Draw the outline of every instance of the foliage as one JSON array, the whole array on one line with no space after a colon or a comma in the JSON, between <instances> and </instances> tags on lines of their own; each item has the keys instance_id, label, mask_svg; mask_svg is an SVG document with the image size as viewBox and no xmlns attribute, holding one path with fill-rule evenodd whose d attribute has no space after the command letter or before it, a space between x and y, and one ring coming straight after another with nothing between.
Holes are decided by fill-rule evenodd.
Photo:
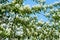
<instances>
[{"instance_id":1,"label":"foliage","mask_svg":"<svg viewBox=\"0 0 60 40\"><path fill-rule=\"evenodd\" d=\"M34 1L38 4L36 5L35 5L32 7L31 7L28 5L23 5L24 0L13 0L10 4L7 0L3 1L4 0L0 1L1 2L0 5L0 39L5 40L14 40L12 39L17 40L60 40L60 2L56 2L52 4L48 5L49 4L45 4L45 0L32 0ZM41 20L39 22L36 16L32 17L29 15L34 14L35 16L36 13L40 13L42 11L45 13L43 15L50 20L48 21L50 22L45 22ZM49 12L48 10L49 8ZM4 3L5 2L7 3Z\"/></svg>"}]
</instances>

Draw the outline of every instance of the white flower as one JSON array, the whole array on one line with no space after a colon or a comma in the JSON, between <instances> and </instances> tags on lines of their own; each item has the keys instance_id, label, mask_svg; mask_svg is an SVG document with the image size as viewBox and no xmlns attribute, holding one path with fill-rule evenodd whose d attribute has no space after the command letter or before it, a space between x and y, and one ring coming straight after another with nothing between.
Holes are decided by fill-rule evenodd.
<instances>
[{"instance_id":1,"label":"white flower","mask_svg":"<svg viewBox=\"0 0 60 40\"><path fill-rule=\"evenodd\" d=\"M13 3L17 2L15 1L15 0L11 2Z\"/></svg>"},{"instance_id":2,"label":"white flower","mask_svg":"<svg viewBox=\"0 0 60 40\"><path fill-rule=\"evenodd\" d=\"M2 6L2 5L1 3L0 6L0 10Z\"/></svg>"},{"instance_id":3,"label":"white flower","mask_svg":"<svg viewBox=\"0 0 60 40\"><path fill-rule=\"evenodd\" d=\"M58 11L58 9L55 9L55 11Z\"/></svg>"},{"instance_id":4,"label":"white flower","mask_svg":"<svg viewBox=\"0 0 60 40\"><path fill-rule=\"evenodd\" d=\"M38 36L41 38L43 34L42 33Z\"/></svg>"},{"instance_id":5,"label":"white flower","mask_svg":"<svg viewBox=\"0 0 60 40\"><path fill-rule=\"evenodd\" d=\"M10 12L10 14L15 14L15 12Z\"/></svg>"},{"instance_id":6,"label":"white flower","mask_svg":"<svg viewBox=\"0 0 60 40\"><path fill-rule=\"evenodd\" d=\"M57 15L53 14L53 18L54 17Z\"/></svg>"},{"instance_id":7,"label":"white flower","mask_svg":"<svg viewBox=\"0 0 60 40\"><path fill-rule=\"evenodd\" d=\"M60 35L59 34L58 30L55 30L56 35Z\"/></svg>"},{"instance_id":8,"label":"white flower","mask_svg":"<svg viewBox=\"0 0 60 40\"><path fill-rule=\"evenodd\" d=\"M23 32L23 27L21 25L18 29L17 27L16 34L18 36L22 36Z\"/></svg>"},{"instance_id":9,"label":"white flower","mask_svg":"<svg viewBox=\"0 0 60 40\"><path fill-rule=\"evenodd\" d=\"M38 2L45 2L45 0L38 0Z\"/></svg>"},{"instance_id":10,"label":"white flower","mask_svg":"<svg viewBox=\"0 0 60 40\"><path fill-rule=\"evenodd\" d=\"M19 10L23 11L24 10L23 7L20 7Z\"/></svg>"},{"instance_id":11,"label":"white flower","mask_svg":"<svg viewBox=\"0 0 60 40\"><path fill-rule=\"evenodd\" d=\"M3 5L1 4L0 4L1 7Z\"/></svg>"},{"instance_id":12,"label":"white flower","mask_svg":"<svg viewBox=\"0 0 60 40\"><path fill-rule=\"evenodd\" d=\"M2 32L3 31L0 31L0 35Z\"/></svg>"},{"instance_id":13,"label":"white flower","mask_svg":"<svg viewBox=\"0 0 60 40\"><path fill-rule=\"evenodd\" d=\"M60 21L59 22L60 24Z\"/></svg>"},{"instance_id":14,"label":"white flower","mask_svg":"<svg viewBox=\"0 0 60 40\"><path fill-rule=\"evenodd\" d=\"M56 23L56 25L59 25L59 23Z\"/></svg>"},{"instance_id":15,"label":"white flower","mask_svg":"<svg viewBox=\"0 0 60 40\"><path fill-rule=\"evenodd\" d=\"M53 5L51 4L50 3L49 8L53 8Z\"/></svg>"},{"instance_id":16,"label":"white flower","mask_svg":"<svg viewBox=\"0 0 60 40\"><path fill-rule=\"evenodd\" d=\"M37 30L43 28L39 26L38 28L37 26Z\"/></svg>"},{"instance_id":17,"label":"white flower","mask_svg":"<svg viewBox=\"0 0 60 40\"><path fill-rule=\"evenodd\" d=\"M60 12L57 12L57 14L60 18Z\"/></svg>"},{"instance_id":18,"label":"white flower","mask_svg":"<svg viewBox=\"0 0 60 40\"><path fill-rule=\"evenodd\" d=\"M15 4L15 7L19 8L21 6L19 4Z\"/></svg>"},{"instance_id":19,"label":"white flower","mask_svg":"<svg viewBox=\"0 0 60 40\"><path fill-rule=\"evenodd\" d=\"M1 28L5 28L10 27L4 23L0 25L3 27Z\"/></svg>"},{"instance_id":20,"label":"white flower","mask_svg":"<svg viewBox=\"0 0 60 40\"><path fill-rule=\"evenodd\" d=\"M5 22L4 24L3 22L2 26L6 26Z\"/></svg>"},{"instance_id":21,"label":"white flower","mask_svg":"<svg viewBox=\"0 0 60 40\"><path fill-rule=\"evenodd\" d=\"M16 34L17 36L21 36L23 33L23 31L16 31Z\"/></svg>"},{"instance_id":22,"label":"white flower","mask_svg":"<svg viewBox=\"0 0 60 40\"><path fill-rule=\"evenodd\" d=\"M28 37L25 37L24 40L28 40Z\"/></svg>"},{"instance_id":23,"label":"white flower","mask_svg":"<svg viewBox=\"0 0 60 40\"><path fill-rule=\"evenodd\" d=\"M25 16L24 21L28 21L29 19L30 18L26 17Z\"/></svg>"},{"instance_id":24,"label":"white flower","mask_svg":"<svg viewBox=\"0 0 60 40\"><path fill-rule=\"evenodd\" d=\"M51 22L47 21L46 24L49 24Z\"/></svg>"},{"instance_id":25,"label":"white flower","mask_svg":"<svg viewBox=\"0 0 60 40\"><path fill-rule=\"evenodd\" d=\"M6 35L10 35L11 29L12 28L6 28Z\"/></svg>"},{"instance_id":26,"label":"white flower","mask_svg":"<svg viewBox=\"0 0 60 40\"><path fill-rule=\"evenodd\" d=\"M23 31L23 26L19 26L21 27L16 28L17 31Z\"/></svg>"},{"instance_id":27,"label":"white flower","mask_svg":"<svg viewBox=\"0 0 60 40\"><path fill-rule=\"evenodd\" d=\"M6 28L6 31L10 33L11 29L12 28Z\"/></svg>"},{"instance_id":28,"label":"white flower","mask_svg":"<svg viewBox=\"0 0 60 40\"><path fill-rule=\"evenodd\" d=\"M42 19L37 23L42 24L44 24L44 21L43 23Z\"/></svg>"},{"instance_id":29,"label":"white flower","mask_svg":"<svg viewBox=\"0 0 60 40\"><path fill-rule=\"evenodd\" d=\"M35 5L31 8L39 8L43 5L38 4L36 5Z\"/></svg>"},{"instance_id":30,"label":"white flower","mask_svg":"<svg viewBox=\"0 0 60 40\"><path fill-rule=\"evenodd\" d=\"M44 34L48 34L47 33L44 29Z\"/></svg>"},{"instance_id":31,"label":"white flower","mask_svg":"<svg viewBox=\"0 0 60 40\"><path fill-rule=\"evenodd\" d=\"M30 8L30 5L26 5L25 4L24 9L29 8Z\"/></svg>"},{"instance_id":32,"label":"white flower","mask_svg":"<svg viewBox=\"0 0 60 40\"><path fill-rule=\"evenodd\" d=\"M53 10L55 9L50 9L51 12L55 11Z\"/></svg>"},{"instance_id":33,"label":"white flower","mask_svg":"<svg viewBox=\"0 0 60 40\"><path fill-rule=\"evenodd\" d=\"M7 37L5 40L9 40Z\"/></svg>"},{"instance_id":34,"label":"white flower","mask_svg":"<svg viewBox=\"0 0 60 40\"><path fill-rule=\"evenodd\" d=\"M45 16L49 16L50 14L51 13L46 13Z\"/></svg>"},{"instance_id":35,"label":"white flower","mask_svg":"<svg viewBox=\"0 0 60 40\"><path fill-rule=\"evenodd\" d=\"M52 26L53 25L56 23L52 22Z\"/></svg>"},{"instance_id":36,"label":"white flower","mask_svg":"<svg viewBox=\"0 0 60 40\"><path fill-rule=\"evenodd\" d=\"M16 28L17 31L21 29L20 28Z\"/></svg>"},{"instance_id":37,"label":"white flower","mask_svg":"<svg viewBox=\"0 0 60 40\"><path fill-rule=\"evenodd\" d=\"M25 5L24 8L24 10L29 11L31 11L30 5Z\"/></svg>"},{"instance_id":38,"label":"white flower","mask_svg":"<svg viewBox=\"0 0 60 40\"><path fill-rule=\"evenodd\" d=\"M26 28L27 32L29 33L30 32L28 28Z\"/></svg>"},{"instance_id":39,"label":"white flower","mask_svg":"<svg viewBox=\"0 0 60 40\"><path fill-rule=\"evenodd\" d=\"M6 11L4 10L6 9L2 9L2 12Z\"/></svg>"},{"instance_id":40,"label":"white flower","mask_svg":"<svg viewBox=\"0 0 60 40\"><path fill-rule=\"evenodd\" d=\"M55 4L55 5L59 3L57 0L54 4Z\"/></svg>"},{"instance_id":41,"label":"white flower","mask_svg":"<svg viewBox=\"0 0 60 40\"><path fill-rule=\"evenodd\" d=\"M60 17L60 13L58 16Z\"/></svg>"},{"instance_id":42,"label":"white flower","mask_svg":"<svg viewBox=\"0 0 60 40\"><path fill-rule=\"evenodd\" d=\"M33 34L34 31L34 30L35 29L31 28Z\"/></svg>"},{"instance_id":43,"label":"white flower","mask_svg":"<svg viewBox=\"0 0 60 40\"><path fill-rule=\"evenodd\" d=\"M19 15L16 15L16 18L19 18Z\"/></svg>"}]
</instances>

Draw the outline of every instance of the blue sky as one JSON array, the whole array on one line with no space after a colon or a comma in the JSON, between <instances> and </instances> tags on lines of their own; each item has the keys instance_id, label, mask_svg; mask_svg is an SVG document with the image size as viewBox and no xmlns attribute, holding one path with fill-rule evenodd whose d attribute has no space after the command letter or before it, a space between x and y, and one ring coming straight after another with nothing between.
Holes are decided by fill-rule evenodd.
<instances>
[{"instance_id":1,"label":"blue sky","mask_svg":"<svg viewBox=\"0 0 60 40\"><path fill-rule=\"evenodd\" d=\"M34 2L31 0L25 0L24 3L24 5L28 4L32 6L36 4L36 2ZM51 4L57 1L60 1L58 0L46 0L46 4Z\"/></svg>"},{"instance_id":2,"label":"blue sky","mask_svg":"<svg viewBox=\"0 0 60 40\"><path fill-rule=\"evenodd\" d=\"M25 0L23 4L23 5L27 5L28 3L32 8L32 6L37 4L38 3L31 1L33 0ZM40 14L36 14L38 18L38 20L43 19L41 20L48 21L48 19L42 15ZM48 5L53 3L57 1L60 1L60 0L46 0L46 4L48 4ZM8 0L11 2L13 0Z\"/></svg>"},{"instance_id":3,"label":"blue sky","mask_svg":"<svg viewBox=\"0 0 60 40\"><path fill-rule=\"evenodd\" d=\"M36 5L36 2L34 2L31 0L26 0L25 2L24 0L24 5L29 4L31 6ZM38 20L43 19L41 20L48 21L48 19L42 15L41 14L37 14ZM48 5L53 3L57 1L60 1L58 0L46 0L46 4L48 4Z\"/></svg>"}]
</instances>

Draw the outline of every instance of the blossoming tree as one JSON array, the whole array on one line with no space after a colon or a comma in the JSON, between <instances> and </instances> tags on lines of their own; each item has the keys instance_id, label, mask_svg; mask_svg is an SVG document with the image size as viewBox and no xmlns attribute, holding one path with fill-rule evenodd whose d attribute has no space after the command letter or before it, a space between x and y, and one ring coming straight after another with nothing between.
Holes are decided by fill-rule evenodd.
<instances>
[{"instance_id":1,"label":"blossoming tree","mask_svg":"<svg viewBox=\"0 0 60 40\"><path fill-rule=\"evenodd\" d=\"M12 0L11 4L10 2L9 4L8 0L0 0L0 40L60 40L60 2L56 2L52 4L48 5L49 4L45 4L45 0L31 0L36 2L38 4L31 7L28 5L23 5L24 0ZM31 14L37 15L36 14L36 13L40 13L41 14L40 12L42 11L45 13L43 14L49 21L50 22L45 22L41 20L39 22L36 16L32 17L31 18Z\"/></svg>"}]
</instances>

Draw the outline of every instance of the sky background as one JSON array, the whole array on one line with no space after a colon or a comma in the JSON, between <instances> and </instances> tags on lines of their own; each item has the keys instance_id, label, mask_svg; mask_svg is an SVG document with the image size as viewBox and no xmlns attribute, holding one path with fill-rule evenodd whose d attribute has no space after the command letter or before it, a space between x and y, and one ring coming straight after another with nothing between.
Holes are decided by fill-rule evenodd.
<instances>
[{"instance_id":1,"label":"sky background","mask_svg":"<svg viewBox=\"0 0 60 40\"><path fill-rule=\"evenodd\" d=\"M24 0L24 5L25 5L29 4L32 8L33 5L36 5L36 2L34 2L31 0L26 0L25 2ZM38 20L42 19L44 21L48 21L48 19L47 18L40 14L36 14L38 18ZM48 4L48 5L53 3L57 1L58 3L60 0L46 0L46 4Z\"/></svg>"},{"instance_id":2,"label":"sky background","mask_svg":"<svg viewBox=\"0 0 60 40\"><path fill-rule=\"evenodd\" d=\"M29 4L31 8L34 4L35 5L38 3L31 1L33 0L25 0L23 4L24 5L25 5ZM38 18L38 20L42 19L44 21L48 21L48 19L42 15L40 14L36 14ZM60 2L60 0L46 0L46 4L48 4L48 5L53 3L57 1L58 2ZM13 0L8 0L11 2Z\"/></svg>"}]
</instances>

